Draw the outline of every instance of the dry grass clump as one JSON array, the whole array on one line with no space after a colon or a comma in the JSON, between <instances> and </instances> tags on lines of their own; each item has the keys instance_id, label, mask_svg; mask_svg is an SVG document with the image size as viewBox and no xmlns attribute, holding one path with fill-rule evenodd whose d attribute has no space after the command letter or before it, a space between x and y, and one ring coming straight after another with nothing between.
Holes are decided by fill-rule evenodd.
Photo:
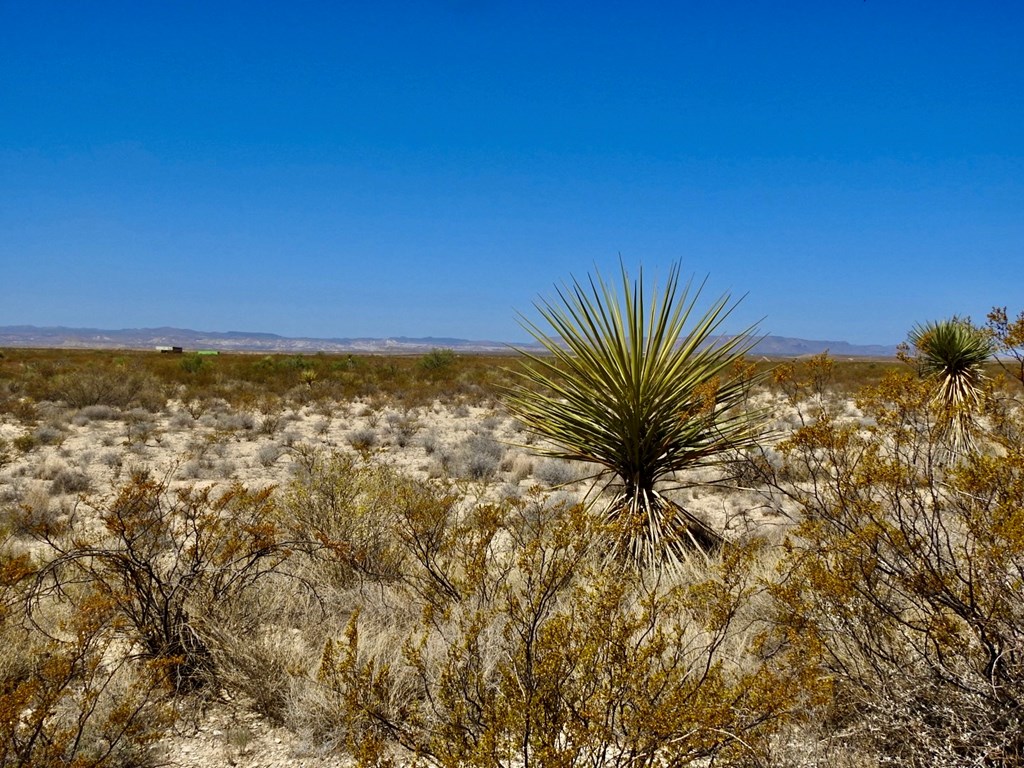
<instances>
[{"instance_id":1,"label":"dry grass clump","mask_svg":"<svg viewBox=\"0 0 1024 768\"><path fill-rule=\"evenodd\" d=\"M559 487L575 483L592 474L585 467L577 463L555 458L544 458L535 464L532 472L533 476L542 483L551 487Z\"/></svg>"},{"instance_id":2,"label":"dry grass clump","mask_svg":"<svg viewBox=\"0 0 1024 768\"><path fill-rule=\"evenodd\" d=\"M93 421L111 421L121 418L121 413L120 409L104 404L94 404L85 406L77 411L72 418L72 423L78 426L84 426Z\"/></svg>"},{"instance_id":3,"label":"dry grass clump","mask_svg":"<svg viewBox=\"0 0 1024 768\"><path fill-rule=\"evenodd\" d=\"M378 439L376 430L370 427L350 431L348 435L348 440L351 446L357 451L366 452L377 446Z\"/></svg>"}]
</instances>

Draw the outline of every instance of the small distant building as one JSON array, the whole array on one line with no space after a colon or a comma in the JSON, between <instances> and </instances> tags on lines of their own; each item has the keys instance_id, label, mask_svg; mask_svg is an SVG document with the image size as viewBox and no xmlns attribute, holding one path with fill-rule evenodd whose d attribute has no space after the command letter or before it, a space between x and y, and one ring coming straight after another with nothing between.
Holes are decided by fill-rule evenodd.
<instances>
[{"instance_id":1,"label":"small distant building","mask_svg":"<svg viewBox=\"0 0 1024 768\"><path fill-rule=\"evenodd\" d=\"M205 356L216 356L221 353L217 350L199 350L195 353L198 355Z\"/></svg>"},{"instance_id":2,"label":"small distant building","mask_svg":"<svg viewBox=\"0 0 1024 768\"><path fill-rule=\"evenodd\" d=\"M159 353L166 354L183 354L183 347L179 346L156 346L155 348Z\"/></svg>"}]
</instances>

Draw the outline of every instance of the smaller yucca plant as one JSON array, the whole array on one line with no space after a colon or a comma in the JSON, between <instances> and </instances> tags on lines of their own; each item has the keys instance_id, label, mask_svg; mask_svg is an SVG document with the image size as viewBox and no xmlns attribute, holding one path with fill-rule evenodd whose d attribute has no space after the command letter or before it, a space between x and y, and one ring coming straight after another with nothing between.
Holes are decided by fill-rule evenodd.
<instances>
[{"instance_id":1,"label":"smaller yucca plant","mask_svg":"<svg viewBox=\"0 0 1024 768\"><path fill-rule=\"evenodd\" d=\"M982 401L984 376L983 364L992 357L994 349L991 337L967 321L955 318L915 326L909 335L909 341L916 351L916 362L922 375L935 381L936 387L932 402L938 411L943 434L954 452L960 452L974 448L973 434L976 427L976 415Z\"/></svg>"}]
</instances>

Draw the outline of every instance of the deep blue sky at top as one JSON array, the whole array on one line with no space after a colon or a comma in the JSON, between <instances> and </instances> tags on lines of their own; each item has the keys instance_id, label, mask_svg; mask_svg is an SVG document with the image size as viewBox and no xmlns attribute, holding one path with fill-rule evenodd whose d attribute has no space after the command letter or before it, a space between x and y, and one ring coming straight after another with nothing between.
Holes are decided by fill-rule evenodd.
<instances>
[{"instance_id":1,"label":"deep blue sky at top","mask_svg":"<svg viewBox=\"0 0 1024 768\"><path fill-rule=\"evenodd\" d=\"M757 320L771 334L882 343L899 342L914 323L964 313L980 319L992 305L1024 306L1024 4L1014 1L815 0L806 2L579 3L443 0L412 2L193 2L0 0L0 323L116 328L166 325L315 336L450 336L515 340L525 338L514 317L555 284L595 269L614 277L619 261L661 276L676 259L686 274L709 275L707 296L747 294L730 326Z\"/></svg>"}]
</instances>

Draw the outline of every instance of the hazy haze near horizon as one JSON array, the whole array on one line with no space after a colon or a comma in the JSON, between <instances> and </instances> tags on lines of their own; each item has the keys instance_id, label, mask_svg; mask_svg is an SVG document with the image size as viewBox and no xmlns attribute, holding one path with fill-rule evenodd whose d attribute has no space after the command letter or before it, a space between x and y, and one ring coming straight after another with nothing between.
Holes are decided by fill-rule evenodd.
<instances>
[{"instance_id":1,"label":"hazy haze near horizon","mask_svg":"<svg viewBox=\"0 0 1024 768\"><path fill-rule=\"evenodd\" d=\"M673 260L708 283L707 298L747 295L726 331L763 318L761 329L776 335L882 344L898 342L914 323L959 313L981 319L992 304L1024 309L1024 45L1024 6L1008 2L727 4L543 4L439 0L414 4L247 3L187 4L0 2L0 233L0 325L241 329L307 337L426 336L520 340L515 314L561 281L595 268L614 278L620 259L662 277Z\"/></svg>"}]
</instances>

